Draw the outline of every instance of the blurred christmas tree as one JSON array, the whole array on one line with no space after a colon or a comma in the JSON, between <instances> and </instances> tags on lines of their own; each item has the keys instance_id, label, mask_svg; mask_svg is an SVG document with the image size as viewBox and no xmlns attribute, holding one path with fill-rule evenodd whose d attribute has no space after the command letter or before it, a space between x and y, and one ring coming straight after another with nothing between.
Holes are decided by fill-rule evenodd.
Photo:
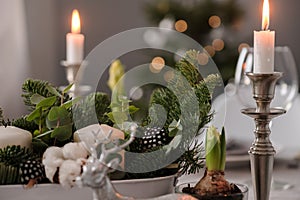
<instances>
[{"instance_id":1,"label":"blurred christmas tree","mask_svg":"<svg viewBox=\"0 0 300 200\"><path fill-rule=\"evenodd\" d=\"M189 36L195 40L204 47L207 52L212 58L216 64L225 82L234 76L235 66L238 54L238 50L241 46L240 41L236 41L237 31L244 13L240 5L238 5L237 0L186 0L182 1L178 0L156 0L150 2L145 5L145 9L149 20L158 26L164 28L172 28Z\"/></svg>"}]
</instances>

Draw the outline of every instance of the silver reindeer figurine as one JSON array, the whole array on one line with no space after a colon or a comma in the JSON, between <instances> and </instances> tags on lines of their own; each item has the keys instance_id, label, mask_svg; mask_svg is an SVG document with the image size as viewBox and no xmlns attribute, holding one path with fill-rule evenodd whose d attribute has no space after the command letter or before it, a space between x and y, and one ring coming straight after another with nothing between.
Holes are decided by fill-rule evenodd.
<instances>
[{"instance_id":1,"label":"silver reindeer figurine","mask_svg":"<svg viewBox=\"0 0 300 200\"><path fill-rule=\"evenodd\" d=\"M109 140L112 131L109 132L107 137L101 140L96 136L100 133L92 133L95 137L95 145L89 148L91 154L86 163L83 167L83 171L80 177L77 178L77 183L79 187L86 186L92 188L93 192L93 200L136 200L132 197L127 197L123 196L116 191L107 175L111 170L116 169L120 161L118 158L107 161L108 156L119 152L130 144L134 140L135 136L136 129L136 125L132 125L130 128L131 136L130 134L130 139L121 145L115 144L113 148L106 149L105 145ZM153 198L143 200L195 200L195 198L191 196L184 194L176 194L175 193ZM102 153L99 155L96 150L100 148ZM102 130L99 131L102 132Z\"/></svg>"}]
</instances>

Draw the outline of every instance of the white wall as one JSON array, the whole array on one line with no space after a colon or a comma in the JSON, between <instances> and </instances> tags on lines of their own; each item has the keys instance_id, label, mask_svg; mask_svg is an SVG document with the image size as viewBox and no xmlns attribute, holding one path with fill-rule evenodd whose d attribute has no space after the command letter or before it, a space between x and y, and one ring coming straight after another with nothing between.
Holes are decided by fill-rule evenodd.
<instances>
[{"instance_id":1,"label":"white wall","mask_svg":"<svg viewBox=\"0 0 300 200\"><path fill-rule=\"evenodd\" d=\"M8 1L0 1L0 9L1 7L0 18L1 23L0 30L0 106L4 109L6 117L11 117L16 116L25 111L25 108L22 103L21 92L21 87L24 79L28 77L29 71L29 66L27 37L27 33L25 25L25 17L23 1L15 0L10 0Z\"/></svg>"}]
</instances>

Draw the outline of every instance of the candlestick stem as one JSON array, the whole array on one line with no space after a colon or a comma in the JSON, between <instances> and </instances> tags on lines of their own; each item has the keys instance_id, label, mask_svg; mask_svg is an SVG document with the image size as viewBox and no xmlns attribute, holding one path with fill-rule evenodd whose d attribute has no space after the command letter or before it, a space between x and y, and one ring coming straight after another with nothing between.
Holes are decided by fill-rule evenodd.
<instances>
[{"instance_id":1,"label":"candlestick stem","mask_svg":"<svg viewBox=\"0 0 300 200\"><path fill-rule=\"evenodd\" d=\"M70 91L70 95L73 97L81 95L79 93L79 77L77 77L77 74L81 65L81 63L73 64L71 64L66 61L61 61L61 64L64 68L65 66L66 78L69 84L73 84L73 85Z\"/></svg>"},{"instance_id":2,"label":"candlestick stem","mask_svg":"<svg viewBox=\"0 0 300 200\"><path fill-rule=\"evenodd\" d=\"M274 97L275 91L275 86L276 82L283 74L279 72L276 72L267 74L257 73L245 73L250 79L252 84L253 90L253 97L256 102L256 108L247 108L242 110L241 112L253 118L255 122L256 127L254 131L255 139L249 151L250 156L251 168L252 179L254 194L256 200L268 200L269 198L273 168L274 159L275 151L269 138L271 131L269 127L269 123L273 118L285 113L286 112L284 109L276 108L270 108L270 104Z\"/></svg>"}]
</instances>

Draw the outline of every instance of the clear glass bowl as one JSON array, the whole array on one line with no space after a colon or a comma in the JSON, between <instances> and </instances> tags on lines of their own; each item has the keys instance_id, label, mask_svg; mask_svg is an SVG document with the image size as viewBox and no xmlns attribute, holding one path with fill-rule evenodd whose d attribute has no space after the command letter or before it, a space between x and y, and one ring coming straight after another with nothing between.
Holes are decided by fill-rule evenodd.
<instances>
[{"instance_id":1,"label":"clear glass bowl","mask_svg":"<svg viewBox=\"0 0 300 200\"><path fill-rule=\"evenodd\" d=\"M212 196L200 198L198 199L202 200L200 199L221 200L248 200L248 187L246 185L234 183L241 191L241 193L237 193L226 196ZM182 189L189 186L192 187L198 182L190 182L186 183L180 184L175 187L175 192L178 193L182 193Z\"/></svg>"}]
</instances>

